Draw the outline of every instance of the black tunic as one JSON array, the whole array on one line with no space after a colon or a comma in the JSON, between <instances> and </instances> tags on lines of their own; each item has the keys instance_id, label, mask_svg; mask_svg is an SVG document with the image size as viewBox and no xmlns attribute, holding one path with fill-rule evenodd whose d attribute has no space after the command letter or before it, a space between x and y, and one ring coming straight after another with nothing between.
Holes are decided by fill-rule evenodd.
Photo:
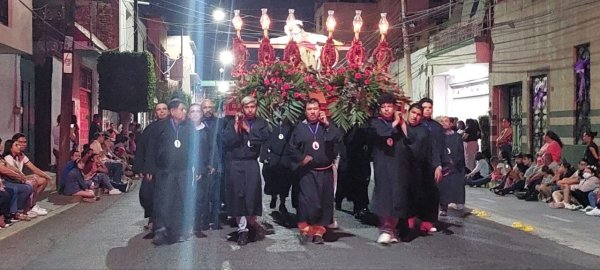
<instances>
[{"instance_id":1,"label":"black tunic","mask_svg":"<svg viewBox=\"0 0 600 270\"><path fill-rule=\"evenodd\" d=\"M263 169L262 171L265 182L264 192L268 195L280 195L287 198L292 181L291 160L288 154L289 142L293 127L288 121L280 125L273 127L271 131L268 139L262 147L261 156L261 161L263 164Z\"/></svg>"},{"instance_id":2,"label":"black tunic","mask_svg":"<svg viewBox=\"0 0 600 270\"><path fill-rule=\"evenodd\" d=\"M341 202L345 197L354 202L354 210L358 211L368 207L369 203L368 188L371 175L371 152L369 138L369 129L368 125L360 126L356 125L347 131L342 140L340 155L340 160L338 166L338 176L336 194L336 202Z\"/></svg>"},{"instance_id":3,"label":"black tunic","mask_svg":"<svg viewBox=\"0 0 600 270\"><path fill-rule=\"evenodd\" d=\"M158 122L152 137L149 142L147 152L148 158L146 162L153 165L148 167L150 173L157 177L153 179L155 183L154 196L154 230L166 228L168 237L173 240L186 235L191 229L193 218L193 191L192 187L193 177L189 158L190 149L192 149L193 128L191 122L185 121L176 126L171 117ZM179 148L174 145L177 139L181 144Z\"/></svg>"},{"instance_id":4,"label":"black tunic","mask_svg":"<svg viewBox=\"0 0 600 270\"><path fill-rule=\"evenodd\" d=\"M310 125L312 132L309 128L309 124L306 121L297 125L292 133L290 140L290 153L292 160L292 168L298 170L299 182L299 186L300 190L298 196L299 207L298 210L298 221L316 225L326 226L333 222L334 193L333 182L333 172L330 166L332 165L336 157L335 144L341 140L342 134L340 129L332 125L327 128L323 128L323 125L319 124ZM301 167L301 163L308 154L314 159L307 164ZM313 148L315 142L319 144L318 150ZM319 170L319 168L329 168L330 169Z\"/></svg>"},{"instance_id":5,"label":"black tunic","mask_svg":"<svg viewBox=\"0 0 600 270\"><path fill-rule=\"evenodd\" d=\"M433 222L437 221L438 214L439 192L435 182L432 164L432 154L435 154L432 145L432 139L428 128L421 124L414 126L407 127L408 135L408 144L411 156L410 169L411 167L411 180L409 184L409 217L417 217L425 221Z\"/></svg>"},{"instance_id":6,"label":"black tunic","mask_svg":"<svg viewBox=\"0 0 600 270\"><path fill-rule=\"evenodd\" d=\"M152 167L156 165L153 162L153 158L148 156L148 153L147 149L151 148L150 139L156 137L156 129L158 125L158 120L149 124L144 130L141 136L136 141L137 146L135 158L133 164L133 171L137 173L148 173L153 170ZM144 178L141 183L139 194L140 205L144 208L144 218L151 218L153 215L153 193L155 180L150 181ZM152 177L156 180L156 174Z\"/></svg>"},{"instance_id":7,"label":"black tunic","mask_svg":"<svg viewBox=\"0 0 600 270\"><path fill-rule=\"evenodd\" d=\"M400 127L392 128L392 122L377 118L371 120L370 124L371 128L372 155L374 164L375 185L372 198L372 211L380 217L406 218L408 210L408 194L410 159L406 142L406 137Z\"/></svg>"},{"instance_id":8,"label":"black tunic","mask_svg":"<svg viewBox=\"0 0 600 270\"><path fill-rule=\"evenodd\" d=\"M592 155L590 148L596 149L595 150L597 155L600 155L600 152L598 152L599 149L597 145L592 141L589 145L586 146L586 150L584 151L584 155L583 159L586 160L589 165L591 165L598 166L599 164L598 160Z\"/></svg>"},{"instance_id":9,"label":"black tunic","mask_svg":"<svg viewBox=\"0 0 600 270\"><path fill-rule=\"evenodd\" d=\"M261 178L258 161L261 146L267 139L269 134L267 123L261 119L256 119L249 124L250 128L250 133L243 131L237 133L234 128L235 121L231 121L225 128L223 138L224 147L228 153L228 163L226 176L227 194L227 210L229 215L234 217L247 216L258 216L262 215L262 203Z\"/></svg>"},{"instance_id":10,"label":"black tunic","mask_svg":"<svg viewBox=\"0 0 600 270\"><path fill-rule=\"evenodd\" d=\"M464 145L461 135L455 133L445 135L445 142L450 163L444 164L444 175L442 181L438 185L440 193L440 205L446 206L450 203L463 204L465 203L465 180L464 182L465 170Z\"/></svg>"}]
</instances>

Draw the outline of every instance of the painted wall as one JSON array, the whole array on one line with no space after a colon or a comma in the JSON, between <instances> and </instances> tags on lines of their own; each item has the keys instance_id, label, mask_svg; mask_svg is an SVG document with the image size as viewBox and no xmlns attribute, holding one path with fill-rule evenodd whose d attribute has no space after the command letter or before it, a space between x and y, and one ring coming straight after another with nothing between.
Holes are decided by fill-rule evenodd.
<instances>
[{"instance_id":1,"label":"painted wall","mask_svg":"<svg viewBox=\"0 0 600 270\"><path fill-rule=\"evenodd\" d=\"M524 0L520 1L504 1L495 5L495 27L491 33L494 44L492 72L490 76L491 87L515 83L523 83L523 103L522 110L530 116L530 100L529 77L538 74L548 74L548 127L557 133L566 145L564 151L572 163L582 156L583 148L574 145L575 105L575 75L572 67L575 62L575 46L590 42L591 64L591 100L591 122L593 130L600 130L600 77L594 75L600 68L600 62L596 58L600 53L600 32L596 30L600 20L597 11L600 6L599 2L590 2L582 3L570 1L552 0L542 1ZM526 132L523 141L528 141Z\"/></svg>"},{"instance_id":2,"label":"painted wall","mask_svg":"<svg viewBox=\"0 0 600 270\"><path fill-rule=\"evenodd\" d=\"M0 53L5 53L32 54L32 14L24 5L28 7L32 7L32 0L22 0L23 3L16 1L8 1L9 9L9 25L0 24Z\"/></svg>"},{"instance_id":3,"label":"painted wall","mask_svg":"<svg viewBox=\"0 0 600 270\"><path fill-rule=\"evenodd\" d=\"M20 105L21 80L20 69L20 56L12 54L0 54L0 99L2 102L2 106L0 106L0 138L2 138L3 142L11 138L13 134L20 131L20 115L15 115L13 109L16 105Z\"/></svg>"}]
</instances>

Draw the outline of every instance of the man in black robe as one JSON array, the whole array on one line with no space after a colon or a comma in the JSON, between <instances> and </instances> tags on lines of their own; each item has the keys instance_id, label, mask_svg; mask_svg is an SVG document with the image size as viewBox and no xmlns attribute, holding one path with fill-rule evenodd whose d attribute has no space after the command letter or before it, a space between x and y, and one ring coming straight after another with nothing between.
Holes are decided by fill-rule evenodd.
<instances>
[{"instance_id":1,"label":"man in black robe","mask_svg":"<svg viewBox=\"0 0 600 270\"><path fill-rule=\"evenodd\" d=\"M149 144L148 154L153 165L149 173L155 177L154 200L154 233L153 244L158 245L168 244L187 240L191 233L191 208L194 204L193 199L189 197L193 179L192 170L189 161L193 128L191 123L186 120L186 104L177 98L168 103L170 117L158 123Z\"/></svg>"},{"instance_id":2,"label":"man in black robe","mask_svg":"<svg viewBox=\"0 0 600 270\"><path fill-rule=\"evenodd\" d=\"M169 111L166 103L158 103L155 107L155 121L149 124L137 141L137 148L135 157L132 168L134 172L143 174L143 177L139 192L139 198L141 206L144 208L144 217L149 219L146 227L152 231L153 217L153 192L155 180L153 181L154 176L149 173L156 166L150 162L146 162L146 160L151 161L152 159L147 155L148 153L147 149L154 147L153 145L149 145L150 138L157 136L155 132L159 121L166 119L169 115ZM153 233L151 233L143 238L153 238Z\"/></svg>"},{"instance_id":3,"label":"man in black robe","mask_svg":"<svg viewBox=\"0 0 600 270\"><path fill-rule=\"evenodd\" d=\"M408 208L407 202L409 178L410 162L406 141L407 128L397 104L397 100L393 94L386 93L381 95L378 101L380 107L378 118L374 118L370 121L371 131L372 154L374 163L374 173L375 185L372 198L372 210L379 218L380 235L376 241L381 244L397 243L396 228L399 219L406 219Z\"/></svg>"},{"instance_id":4,"label":"man in black robe","mask_svg":"<svg viewBox=\"0 0 600 270\"><path fill-rule=\"evenodd\" d=\"M319 109L319 101L315 99L309 99L305 106L305 112L306 120L296 126L290 139L290 153L292 160L292 168L298 170L299 184L299 192L298 227L300 231L300 243L304 244L311 240L316 244L324 244L323 235L326 231L326 226L333 223L334 200L333 169L333 163L336 157L335 145L342 137L342 131L328 122L326 114Z\"/></svg>"},{"instance_id":5,"label":"man in black robe","mask_svg":"<svg viewBox=\"0 0 600 270\"><path fill-rule=\"evenodd\" d=\"M261 156L261 160L263 164L263 168L262 173L265 180L265 185L264 190L265 194L272 196L270 207L272 210L275 206L278 196L280 200L279 211L282 215L286 216L288 212L285 203L290 191L293 181L293 176L291 168L291 161L288 154L289 142L293 127L289 121L285 121L272 128L268 139L263 146Z\"/></svg>"},{"instance_id":6,"label":"man in black robe","mask_svg":"<svg viewBox=\"0 0 600 270\"><path fill-rule=\"evenodd\" d=\"M409 202L408 227L412 230L415 226L417 217L421 221L420 230L427 233L438 231L432 224L437 222L438 214L439 194L434 175L434 168L432 162L435 158L432 158L436 153L432 146L432 136L430 131L425 125L421 123L423 110L419 103L415 103L410 106L408 114L408 118L409 126L407 132L409 151L411 155L411 162L410 167L412 171L411 181L409 185Z\"/></svg>"},{"instance_id":7,"label":"man in black robe","mask_svg":"<svg viewBox=\"0 0 600 270\"><path fill-rule=\"evenodd\" d=\"M207 128L201 120L202 114L201 104L194 103L190 105L188 117L193 129L191 141L191 147L189 150L190 162L189 166L193 167L193 172L194 180L192 194L187 194L187 197L193 197L195 203L193 211L187 214L194 216L194 233L196 237L203 238L207 236L202 231L206 229L204 221L209 213L209 186L207 182L208 176L212 169L209 166L209 149Z\"/></svg>"},{"instance_id":8,"label":"man in black robe","mask_svg":"<svg viewBox=\"0 0 600 270\"><path fill-rule=\"evenodd\" d=\"M224 123L223 119L215 117L215 106L211 99L206 99L201 103L202 115L202 121L205 126L208 137L209 152L208 161L209 171L204 182L203 182L207 189L208 198L206 207L207 211L205 216L201 220L204 231L209 228L214 230L221 229L219 216L222 202L221 198L221 183L223 175L222 139Z\"/></svg>"},{"instance_id":9,"label":"man in black robe","mask_svg":"<svg viewBox=\"0 0 600 270\"><path fill-rule=\"evenodd\" d=\"M229 216L235 217L238 225L238 245L242 246L248 244L248 228L253 227L259 235L265 232L264 228L256 222L256 217L262 215L262 203L261 178L258 161L261 145L268 139L268 123L262 119L256 117L257 102L255 98L248 96L241 100L243 113L239 113L234 120L225 129L223 139L224 147L227 148L229 162L226 182L227 188L227 209Z\"/></svg>"},{"instance_id":10,"label":"man in black robe","mask_svg":"<svg viewBox=\"0 0 600 270\"><path fill-rule=\"evenodd\" d=\"M367 126L360 126L356 125L347 131L342 140L343 147L340 153L340 160L338 170L338 179L336 193L336 208L340 209L344 196L353 202L353 213L356 218L360 220L365 220L371 214L368 209L369 203L368 190L371 174L370 160L371 155L371 151L369 147L368 130Z\"/></svg>"},{"instance_id":11,"label":"man in black robe","mask_svg":"<svg viewBox=\"0 0 600 270\"><path fill-rule=\"evenodd\" d=\"M432 166L436 183L442 181L442 164L446 164L449 163L449 158L446 149L445 141L444 130L441 125L436 121L432 119L433 111L433 101L429 98L423 98L418 102L422 108L422 125L426 127L430 132L431 139L430 142L432 146L433 155L432 156Z\"/></svg>"}]
</instances>

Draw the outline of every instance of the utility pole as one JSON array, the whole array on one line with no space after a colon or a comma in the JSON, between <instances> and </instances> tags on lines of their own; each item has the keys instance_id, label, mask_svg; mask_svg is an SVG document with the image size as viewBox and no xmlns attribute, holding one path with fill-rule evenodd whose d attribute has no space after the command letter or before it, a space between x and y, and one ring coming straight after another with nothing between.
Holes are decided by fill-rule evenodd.
<instances>
[{"instance_id":1,"label":"utility pole","mask_svg":"<svg viewBox=\"0 0 600 270\"><path fill-rule=\"evenodd\" d=\"M412 67L410 47L406 22L406 0L401 0L401 7L402 29L403 41L404 57L406 64L405 70L406 74L406 81L405 88L407 88L403 91L407 94L412 94Z\"/></svg>"},{"instance_id":2,"label":"utility pole","mask_svg":"<svg viewBox=\"0 0 600 270\"><path fill-rule=\"evenodd\" d=\"M74 79L73 73L75 68L77 68L74 62L76 60L74 44L75 24L75 0L65 0L64 2L66 29L66 33L63 48L63 65L60 118L60 123L59 132L60 136L59 145L59 157L57 171L59 174L62 172L62 168L67 164L70 154L70 143L71 121L73 110L72 100ZM59 175L56 179L60 179L61 175Z\"/></svg>"},{"instance_id":3,"label":"utility pole","mask_svg":"<svg viewBox=\"0 0 600 270\"><path fill-rule=\"evenodd\" d=\"M138 52L138 9L138 0L134 0L133 2L134 8L133 6L134 12L134 21L133 25L134 39L134 47L133 51L136 52Z\"/></svg>"}]
</instances>

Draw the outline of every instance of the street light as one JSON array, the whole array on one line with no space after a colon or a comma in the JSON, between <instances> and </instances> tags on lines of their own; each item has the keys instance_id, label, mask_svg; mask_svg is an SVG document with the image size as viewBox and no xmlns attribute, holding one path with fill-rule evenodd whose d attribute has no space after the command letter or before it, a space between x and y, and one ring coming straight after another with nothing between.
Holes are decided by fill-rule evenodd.
<instances>
[{"instance_id":1,"label":"street light","mask_svg":"<svg viewBox=\"0 0 600 270\"><path fill-rule=\"evenodd\" d=\"M234 58L233 54L230 51L226 50L221 52L220 51L219 59L221 63L224 66L231 64L233 62Z\"/></svg>"},{"instance_id":2,"label":"street light","mask_svg":"<svg viewBox=\"0 0 600 270\"><path fill-rule=\"evenodd\" d=\"M226 15L222 8L218 8L214 10L212 16L213 14L213 17L214 21L219 22L224 21Z\"/></svg>"}]
</instances>

